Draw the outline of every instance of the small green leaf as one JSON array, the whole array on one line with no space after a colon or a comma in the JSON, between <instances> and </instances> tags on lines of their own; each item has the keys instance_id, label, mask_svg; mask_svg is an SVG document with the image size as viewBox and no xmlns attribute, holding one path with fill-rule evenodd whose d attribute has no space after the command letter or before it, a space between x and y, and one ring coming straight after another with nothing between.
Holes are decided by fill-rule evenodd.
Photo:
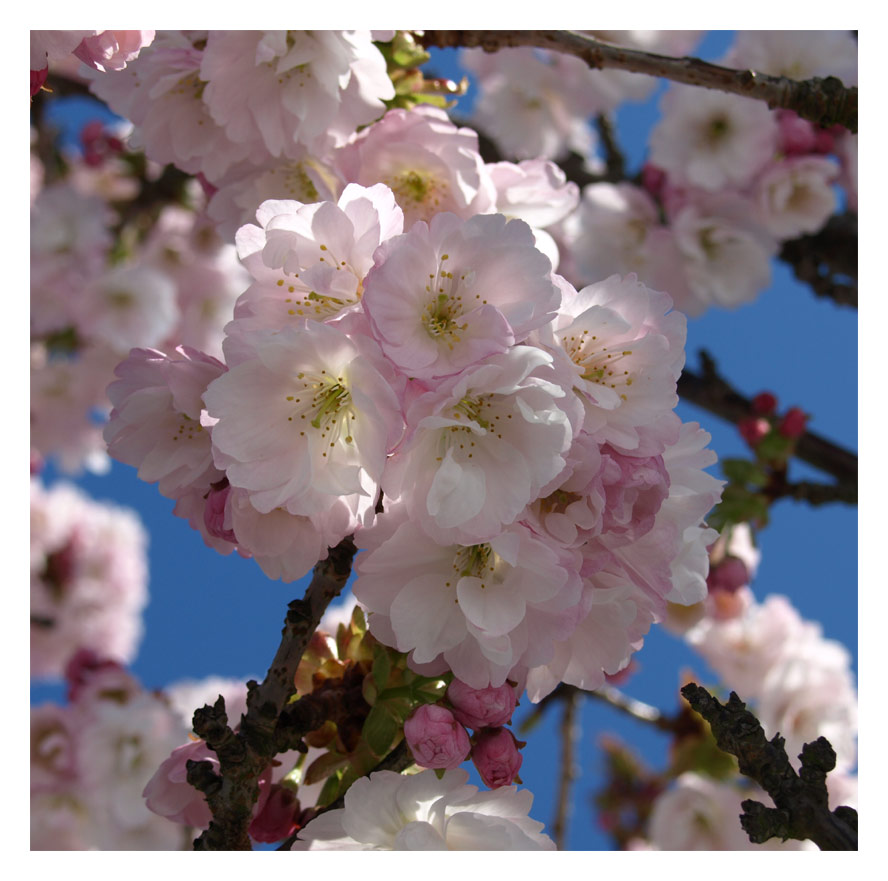
<instances>
[{"instance_id":1,"label":"small green leaf","mask_svg":"<svg viewBox=\"0 0 888 881\"><path fill-rule=\"evenodd\" d=\"M372 669L373 679L380 691L384 689L388 681L391 670L391 662L387 650L381 645L374 646L374 657Z\"/></svg>"},{"instance_id":2,"label":"small green leaf","mask_svg":"<svg viewBox=\"0 0 888 881\"><path fill-rule=\"evenodd\" d=\"M439 769L434 769L435 774L438 780L440 780L443 778L446 769L438 768Z\"/></svg>"},{"instance_id":3,"label":"small green leaf","mask_svg":"<svg viewBox=\"0 0 888 881\"><path fill-rule=\"evenodd\" d=\"M768 481L768 476L759 464L746 459L727 458L721 461L722 470L728 480L734 483L759 487L765 486Z\"/></svg>"},{"instance_id":4,"label":"small green leaf","mask_svg":"<svg viewBox=\"0 0 888 881\"><path fill-rule=\"evenodd\" d=\"M341 779L345 769L341 769L328 777L317 799L317 806L322 807L326 806L333 802L338 796L341 785Z\"/></svg>"},{"instance_id":5,"label":"small green leaf","mask_svg":"<svg viewBox=\"0 0 888 881\"><path fill-rule=\"evenodd\" d=\"M303 785L310 785L319 782L338 770L344 768L348 763L348 758L332 751L322 755L312 762L305 772L301 781Z\"/></svg>"},{"instance_id":6,"label":"small green leaf","mask_svg":"<svg viewBox=\"0 0 888 881\"><path fill-rule=\"evenodd\" d=\"M392 714L389 708L384 703L377 703L370 711L365 721L362 731L363 738L376 755L383 756L387 754L400 729L398 721Z\"/></svg>"},{"instance_id":7,"label":"small green leaf","mask_svg":"<svg viewBox=\"0 0 888 881\"><path fill-rule=\"evenodd\" d=\"M775 431L771 431L756 447L756 453L761 461L785 462L792 453L795 443L793 439L784 437Z\"/></svg>"}]
</instances>

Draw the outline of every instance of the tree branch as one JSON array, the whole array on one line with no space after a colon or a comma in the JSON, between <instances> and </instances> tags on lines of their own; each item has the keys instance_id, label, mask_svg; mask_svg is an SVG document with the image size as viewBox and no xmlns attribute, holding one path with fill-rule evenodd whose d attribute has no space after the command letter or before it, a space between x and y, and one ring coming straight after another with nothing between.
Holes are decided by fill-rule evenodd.
<instances>
[{"instance_id":1,"label":"tree branch","mask_svg":"<svg viewBox=\"0 0 888 881\"><path fill-rule=\"evenodd\" d=\"M680 719L668 716L656 708L626 695L607 683L595 690L586 690L561 682L554 690L543 698L521 724L521 730L526 731L540 718L548 707L559 701L572 699L574 694L595 698L608 704L623 713L639 721L652 725L662 731L673 733L683 730Z\"/></svg>"},{"instance_id":2,"label":"tree branch","mask_svg":"<svg viewBox=\"0 0 888 881\"><path fill-rule=\"evenodd\" d=\"M822 229L816 233L784 242L778 257L790 266L798 280L810 286L816 296L831 299L839 305L858 308L857 276L858 268L858 230L856 214L847 213L833 216Z\"/></svg>"},{"instance_id":3,"label":"tree branch","mask_svg":"<svg viewBox=\"0 0 888 881\"><path fill-rule=\"evenodd\" d=\"M328 558L316 565L304 598L290 602L279 647L262 685L248 681L247 711L241 718L239 731L235 733L229 725L223 698L219 698L214 707L206 706L194 712L193 729L219 757L220 774L215 774L209 762L189 763L188 781L205 794L213 815L210 825L194 842L195 850L251 850L248 832L253 807L258 797L258 779L284 744L291 745L298 736L317 727L318 709L308 696L294 705L282 727L280 717L294 691L294 676L302 656L330 601L338 595L351 573L351 565L356 549L350 535L329 551Z\"/></svg>"},{"instance_id":4,"label":"tree branch","mask_svg":"<svg viewBox=\"0 0 888 881\"><path fill-rule=\"evenodd\" d=\"M527 46L551 50L573 55L582 59L593 69L609 68L666 78L676 82L718 90L763 101L770 107L792 110L802 117L824 127L839 124L853 132L857 132L857 87L846 88L836 77L819 78L797 81L746 70L729 69L691 57L676 58L605 44L580 32L563 30L491 31L432 31L416 34L423 46L482 48L489 53L504 48Z\"/></svg>"},{"instance_id":5,"label":"tree branch","mask_svg":"<svg viewBox=\"0 0 888 881\"><path fill-rule=\"evenodd\" d=\"M751 401L733 388L717 371L715 360L704 350L700 350L702 371L698 374L685 368L678 381L678 392L680 397L736 425L753 412ZM795 450L796 457L833 476L841 483L856 487L858 474L857 455L812 432L807 432L798 439Z\"/></svg>"},{"instance_id":6,"label":"tree branch","mask_svg":"<svg viewBox=\"0 0 888 881\"><path fill-rule=\"evenodd\" d=\"M556 814L552 825L553 837L558 851L567 850L567 838L568 824L572 808L571 789L573 782L578 776L578 770L575 759L576 746L579 738L579 727L577 719L577 713L579 706L579 692L575 689L564 697L563 715L560 727L561 751L561 763L558 795L556 805Z\"/></svg>"},{"instance_id":7,"label":"tree branch","mask_svg":"<svg viewBox=\"0 0 888 881\"><path fill-rule=\"evenodd\" d=\"M726 705L722 705L704 689L691 682L680 690L692 707L709 722L719 747L738 758L740 771L758 783L772 798L777 808L769 808L751 799L742 802L741 825L753 843L763 843L771 838L812 840L823 850L857 850L857 811L845 806L829 811L826 776L835 766L835 752L823 736L804 746L800 755L801 767L797 775L784 750L784 739L777 733L769 742L760 723L733 691Z\"/></svg>"}]
</instances>

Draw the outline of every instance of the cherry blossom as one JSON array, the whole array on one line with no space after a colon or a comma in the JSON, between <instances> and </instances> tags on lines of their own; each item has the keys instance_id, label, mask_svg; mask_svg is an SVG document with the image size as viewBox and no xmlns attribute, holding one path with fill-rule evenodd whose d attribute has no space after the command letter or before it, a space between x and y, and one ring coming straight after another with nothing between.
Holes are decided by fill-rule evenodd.
<instances>
[{"instance_id":1,"label":"cherry blossom","mask_svg":"<svg viewBox=\"0 0 888 881\"><path fill-rule=\"evenodd\" d=\"M376 772L356 782L346 793L345 808L325 812L300 831L294 850L554 850L554 843L542 831L543 825L528 816L533 800L531 793L513 786L503 787L493 792L478 792L477 788L467 784L468 773L460 769L445 772L439 781L432 770L406 777L387 771Z\"/></svg>"}]
</instances>

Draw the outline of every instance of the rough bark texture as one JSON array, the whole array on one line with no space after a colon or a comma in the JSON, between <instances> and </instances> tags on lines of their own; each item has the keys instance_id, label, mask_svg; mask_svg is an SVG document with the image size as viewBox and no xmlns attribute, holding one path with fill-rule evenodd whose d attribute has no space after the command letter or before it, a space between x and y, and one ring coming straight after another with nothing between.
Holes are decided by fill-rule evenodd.
<instances>
[{"instance_id":1,"label":"rough bark texture","mask_svg":"<svg viewBox=\"0 0 888 881\"><path fill-rule=\"evenodd\" d=\"M247 712L243 715L237 732L230 726L222 697L212 707L206 706L194 712L193 729L219 757L220 773L215 773L210 762L188 762L188 781L205 794L213 816L210 826L193 842L196 850L252 850L248 833L253 807L259 795L258 779L276 754L299 746L303 735L320 726L326 718L334 718L344 704L335 694L310 695L287 708L288 701L294 692L294 675L304 652L330 601L338 595L351 573L351 565L356 549L350 536L331 549L327 558L316 565L304 598L290 603L278 649L263 683L248 682Z\"/></svg>"},{"instance_id":2,"label":"rough bark texture","mask_svg":"<svg viewBox=\"0 0 888 881\"><path fill-rule=\"evenodd\" d=\"M753 843L762 843L772 838L812 840L823 850L857 850L857 811L843 805L834 811L829 810L825 775L835 767L835 751L823 736L802 747L800 772L795 772L784 750L784 739L777 733L769 742L760 723L733 691L725 706L695 683L689 683L680 690L692 707L709 722L719 747L738 758L740 772L758 783L772 798L776 807L770 808L749 798L742 803L741 825Z\"/></svg>"}]
</instances>

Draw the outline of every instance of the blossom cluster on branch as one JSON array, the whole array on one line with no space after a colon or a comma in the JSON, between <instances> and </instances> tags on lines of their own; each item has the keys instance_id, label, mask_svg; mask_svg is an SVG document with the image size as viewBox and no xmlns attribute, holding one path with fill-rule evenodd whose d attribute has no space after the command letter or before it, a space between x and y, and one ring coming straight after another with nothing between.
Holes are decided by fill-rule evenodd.
<instances>
[{"instance_id":1,"label":"blossom cluster on branch","mask_svg":"<svg viewBox=\"0 0 888 881\"><path fill-rule=\"evenodd\" d=\"M464 53L480 94L475 121L507 159L484 161L477 131L450 119L446 97L462 87L425 76L421 31L32 31L31 467L107 471L110 457L136 469L216 553L252 558L267 578L290 584L345 552L347 570L292 605L266 682L149 692L122 666L133 659L146 597L142 531L124 512L104 513L70 490L32 484L32 676L67 676L70 704L32 713L34 848L177 848L202 829L196 848L285 842L284 849L555 849L518 778L524 745L507 726L522 696L536 704L565 686L591 691L624 674L656 622L682 632L729 684L758 701L763 723L791 742L826 733L848 773L855 762L856 700L845 654L779 600L753 601L732 518L706 519L723 494L707 430L676 415L689 315L750 302L769 284L770 262L783 244L822 230L841 202L856 211L856 136L740 96L673 84L665 94L646 165L635 179L621 178L619 147L605 136L608 162L598 159L590 121L649 94L654 80L621 70L592 70L579 57L526 47ZM856 83L856 46L849 35L741 34L723 63L801 79L831 73ZM124 121L84 127L79 154L55 146L39 107L57 82L89 91ZM676 56L692 51L698 32L592 32L608 44ZM716 818L730 799L690 772L678 781L683 797ZM323 608L346 580L355 550L354 608L322 619ZM656 830L680 815L674 790L653 806ZM581 189L557 162L578 153L586 180ZM471 757L488 791L477 791L459 765ZM682 841L685 832L652 832L653 847ZM804 434L806 418L798 411L791 437Z\"/></svg>"}]
</instances>

